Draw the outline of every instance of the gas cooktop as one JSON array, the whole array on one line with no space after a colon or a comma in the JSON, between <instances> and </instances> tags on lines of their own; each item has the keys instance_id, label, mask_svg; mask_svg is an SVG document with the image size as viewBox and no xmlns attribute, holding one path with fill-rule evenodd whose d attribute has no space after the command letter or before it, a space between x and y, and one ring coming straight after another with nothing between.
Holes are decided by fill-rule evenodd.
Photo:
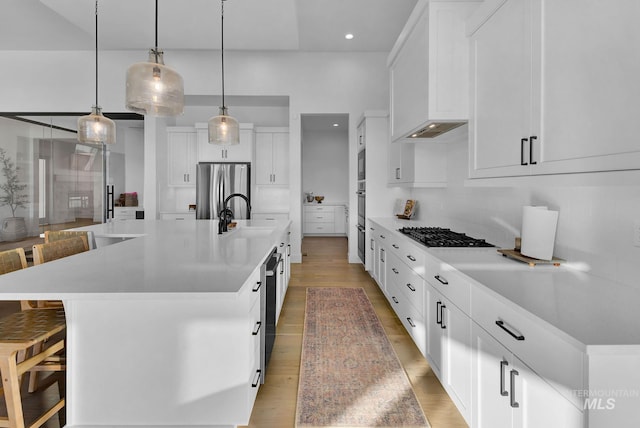
<instances>
[{"instance_id":1,"label":"gas cooktop","mask_svg":"<svg viewBox=\"0 0 640 428\"><path fill-rule=\"evenodd\" d=\"M403 227L398 231L429 247L495 247L483 239L478 239L470 237L465 234L452 231L450 229L434 227Z\"/></svg>"}]
</instances>

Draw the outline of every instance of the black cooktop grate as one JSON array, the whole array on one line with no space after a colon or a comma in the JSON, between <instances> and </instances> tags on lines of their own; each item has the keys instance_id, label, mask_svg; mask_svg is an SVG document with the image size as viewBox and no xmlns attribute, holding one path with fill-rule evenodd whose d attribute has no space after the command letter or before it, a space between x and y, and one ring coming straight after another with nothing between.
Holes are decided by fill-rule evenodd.
<instances>
[{"instance_id":1,"label":"black cooktop grate","mask_svg":"<svg viewBox=\"0 0 640 428\"><path fill-rule=\"evenodd\" d=\"M483 239L476 239L465 234L452 231L450 229L434 227L403 227L398 231L429 247L495 247Z\"/></svg>"}]
</instances>

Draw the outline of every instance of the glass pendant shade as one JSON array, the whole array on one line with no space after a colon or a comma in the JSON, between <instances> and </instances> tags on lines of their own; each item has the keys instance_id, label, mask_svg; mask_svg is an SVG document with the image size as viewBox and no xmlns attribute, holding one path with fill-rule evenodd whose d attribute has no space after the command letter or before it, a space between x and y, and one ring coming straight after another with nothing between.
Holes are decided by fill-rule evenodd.
<instances>
[{"instance_id":1,"label":"glass pendant shade","mask_svg":"<svg viewBox=\"0 0 640 428\"><path fill-rule=\"evenodd\" d=\"M164 65L163 52L159 50L151 49L149 53L149 61L136 63L128 68L126 76L126 108L139 114L155 116L176 116L182 114L184 109L184 86L182 77L173 69Z\"/></svg>"},{"instance_id":2,"label":"glass pendant shade","mask_svg":"<svg viewBox=\"0 0 640 428\"><path fill-rule=\"evenodd\" d=\"M102 115L101 108L98 106L93 106L91 114L80 117L77 124L77 137L79 142L95 144L116 144L116 129L115 122L108 118Z\"/></svg>"},{"instance_id":3,"label":"glass pendant shade","mask_svg":"<svg viewBox=\"0 0 640 428\"><path fill-rule=\"evenodd\" d=\"M239 144L239 123L235 118L228 116L226 107L220 107L219 115L211 118L208 122L208 129L209 143L213 144L226 146Z\"/></svg>"}]
</instances>

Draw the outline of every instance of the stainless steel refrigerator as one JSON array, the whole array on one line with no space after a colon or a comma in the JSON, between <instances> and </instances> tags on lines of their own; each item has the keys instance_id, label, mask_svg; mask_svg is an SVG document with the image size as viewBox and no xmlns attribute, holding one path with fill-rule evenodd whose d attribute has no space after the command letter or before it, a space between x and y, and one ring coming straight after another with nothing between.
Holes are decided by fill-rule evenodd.
<instances>
[{"instance_id":1,"label":"stainless steel refrigerator","mask_svg":"<svg viewBox=\"0 0 640 428\"><path fill-rule=\"evenodd\" d=\"M225 198L232 194L237 193L243 194L250 200L250 177L251 163L233 163L201 162L197 164L196 185L196 219L212 219L219 218ZM228 203L227 208L231 210L234 219L248 219L250 214L245 200L239 197L234 197Z\"/></svg>"}]
</instances>

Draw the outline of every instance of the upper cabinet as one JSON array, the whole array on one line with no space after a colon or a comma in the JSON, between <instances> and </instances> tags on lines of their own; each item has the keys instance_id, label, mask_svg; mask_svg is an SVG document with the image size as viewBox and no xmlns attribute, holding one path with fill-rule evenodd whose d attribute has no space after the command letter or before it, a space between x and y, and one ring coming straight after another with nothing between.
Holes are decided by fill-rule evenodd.
<instances>
[{"instance_id":1,"label":"upper cabinet","mask_svg":"<svg viewBox=\"0 0 640 428\"><path fill-rule=\"evenodd\" d=\"M196 186L196 181L197 148L196 135L196 130L192 127L167 127L168 169L168 186Z\"/></svg>"},{"instance_id":2,"label":"upper cabinet","mask_svg":"<svg viewBox=\"0 0 640 428\"><path fill-rule=\"evenodd\" d=\"M255 167L256 185L288 186L289 182L289 128L257 127L256 130L255 147Z\"/></svg>"},{"instance_id":3,"label":"upper cabinet","mask_svg":"<svg viewBox=\"0 0 640 428\"><path fill-rule=\"evenodd\" d=\"M200 124L196 124L198 147L198 160L201 162L252 162L253 139L254 129L253 124L240 123L240 142L238 145L226 146L215 145L208 142L208 127L206 123Z\"/></svg>"},{"instance_id":4,"label":"upper cabinet","mask_svg":"<svg viewBox=\"0 0 640 428\"><path fill-rule=\"evenodd\" d=\"M469 66L468 41L465 30L465 21L479 3L472 2L431 2L424 0L419 0L389 56L388 63L390 70L390 117L391 141L397 141L418 133L420 137L434 137L466 122L468 118L468 74Z\"/></svg>"},{"instance_id":5,"label":"upper cabinet","mask_svg":"<svg viewBox=\"0 0 640 428\"><path fill-rule=\"evenodd\" d=\"M637 0L619 0L615 2L586 2L579 0L491 0L485 2L470 19L468 30L471 37L471 104L469 126L469 174L471 178L497 177L640 169L640 147L637 143L636 117L640 107L640 59L631 46L640 46L640 27L636 24L640 11Z\"/></svg>"}]
</instances>

